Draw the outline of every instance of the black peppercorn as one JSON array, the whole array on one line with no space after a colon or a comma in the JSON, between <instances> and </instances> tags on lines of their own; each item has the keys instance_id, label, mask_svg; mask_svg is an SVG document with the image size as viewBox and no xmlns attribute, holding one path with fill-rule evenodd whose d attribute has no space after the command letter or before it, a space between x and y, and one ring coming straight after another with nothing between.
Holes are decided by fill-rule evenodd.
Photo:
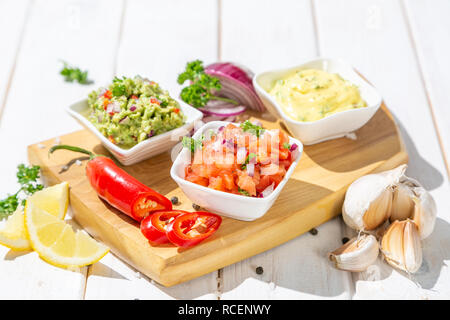
<instances>
[{"instance_id":1,"label":"black peppercorn","mask_svg":"<svg viewBox=\"0 0 450 320\"><path fill-rule=\"evenodd\" d=\"M192 203L192 207L196 210L200 210L201 207L198 205L194 203L193 205Z\"/></svg>"},{"instance_id":2,"label":"black peppercorn","mask_svg":"<svg viewBox=\"0 0 450 320\"><path fill-rule=\"evenodd\" d=\"M259 266L258 266L255 271L256 273L256 274L260 275L263 274L263 267Z\"/></svg>"},{"instance_id":3,"label":"black peppercorn","mask_svg":"<svg viewBox=\"0 0 450 320\"><path fill-rule=\"evenodd\" d=\"M349 238L348 237L344 237L342 240L343 245L344 244L348 242L349 240Z\"/></svg>"},{"instance_id":4,"label":"black peppercorn","mask_svg":"<svg viewBox=\"0 0 450 320\"><path fill-rule=\"evenodd\" d=\"M171 198L172 205L173 204L175 205L178 204L178 197L174 196Z\"/></svg>"},{"instance_id":5,"label":"black peppercorn","mask_svg":"<svg viewBox=\"0 0 450 320\"><path fill-rule=\"evenodd\" d=\"M317 235L318 234L318 230L314 228L312 228L309 232L313 235Z\"/></svg>"}]
</instances>

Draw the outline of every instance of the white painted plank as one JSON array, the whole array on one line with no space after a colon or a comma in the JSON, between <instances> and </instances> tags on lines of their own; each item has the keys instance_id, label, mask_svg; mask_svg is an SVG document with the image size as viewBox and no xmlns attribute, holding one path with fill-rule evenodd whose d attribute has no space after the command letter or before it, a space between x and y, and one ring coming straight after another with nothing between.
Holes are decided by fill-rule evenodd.
<instances>
[{"instance_id":1,"label":"white painted plank","mask_svg":"<svg viewBox=\"0 0 450 320\"><path fill-rule=\"evenodd\" d=\"M353 65L374 84L382 94L388 107L392 110L400 126L410 158L407 174L421 181L431 192L437 202L438 218L435 232L423 242L424 254L424 263L413 279L423 288L421 289L404 275L386 266L384 262L378 262L379 268L374 267L372 271L355 275L355 298L413 299L449 297L449 272L447 265L450 258L450 219L449 184L427 101L421 81L418 67L399 1L389 1L377 0L368 2L355 0L347 1L324 0L315 2L321 55L342 58Z\"/></svg>"},{"instance_id":2,"label":"white painted plank","mask_svg":"<svg viewBox=\"0 0 450 320\"><path fill-rule=\"evenodd\" d=\"M340 222L336 218L318 228L318 235L305 234L276 248L225 268L222 275L221 299L290 299L349 298L351 294L351 278L349 274L335 270L325 258L328 251L340 245L342 232ZM222 60L239 62L256 72L299 64L316 55L316 49L310 1L234 1L222 1ZM254 269L261 265L265 272L261 275L257 275Z\"/></svg>"},{"instance_id":3,"label":"white painted plank","mask_svg":"<svg viewBox=\"0 0 450 320\"><path fill-rule=\"evenodd\" d=\"M143 300L166 299L217 299L217 282L215 278L215 274L209 274L195 279L179 285L167 288L158 284L144 275L112 254L108 254L102 261L96 264L89 269L88 278L85 296L86 300L97 299L124 299L131 300L138 299Z\"/></svg>"},{"instance_id":4,"label":"white painted plank","mask_svg":"<svg viewBox=\"0 0 450 320\"><path fill-rule=\"evenodd\" d=\"M78 124L66 114L64 108L78 99L85 96L93 86L84 86L66 83L59 74L62 65L59 59L64 59L73 64L89 70L90 77L100 83L112 78L113 53L115 50L120 18L121 1L94 1L81 0L66 2L54 0L34 1L27 23L7 101L0 126L0 145L9 153L2 158L0 192L3 196L16 190L15 173L17 164L27 162L26 149L27 145L80 128ZM35 253L16 256L2 246L0 253L2 257L0 263L0 284L11 289L2 291L2 298L65 299L83 299L87 267L75 272L52 267L39 259Z\"/></svg>"},{"instance_id":5,"label":"white painted plank","mask_svg":"<svg viewBox=\"0 0 450 320\"><path fill-rule=\"evenodd\" d=\"M412 37L416 48L426 87L433 110L447 158L447 169L450 173L449 163L450 147L450 107L450 96L448 93L450 90L450 44L449 39L450 21L448 17L450 13L450 2L446 0L441 0L433 1L431 6L429 2L422 0L411 1L404 1L407 16L412 33Z\"/></svg>"},{"instance_id":6,"label":"white painted plank","mask_svg":"<svg viewBox=\"0 0 450 320\"><path fill-rule=\"evenodd\" d=\"M144 0L132 0L127 2L126 15L121 43L118 56L117 75L120 76L124 75L128 76L141 75L157 81L173 95L178 96L181 87L177 83L177 75L184 70L186 62L197 59L203 60L207 64L217 60L217 1L197 0L186 1L178 0L165 1L159 0L148 1Z\"/></svg>"},{"instance_id":7,"label":"white painted plank","mask_svg":"<svg viewBox=\"0 0 450 320\"><path fill-rule=\"evenodd\" d=\"M25 26L25 18L30 4L30 0L22 0L14 1L2 0L0 3L0 35L2 40L0 43L1 58L0 63L0 118L1 116L3 107L6 102L7 95L6 95L12 75L17 54L19 47L22 31Z\"/></svg>"},{"instance_id":8,"label":"white painted plank","mask_svg":"<svg viewBox=\"0 0 450 320\"><path fill-rule=\"evenodd\" d=\"M178 96L181 87L176 83L177 74L183 71L187 61L199 59L207 63L217 60L217 11L216 2L207 0L183 1L134 1L127 1L122 38L118 54L117 75L133 76L137 74L147 77L158 82L174 96ZM217 271L188 282L168 288L163 287L142 276L113 255L109 255L102 263L94 265L89 272L86 291L86 299L114 299L118 298L133 299L217 299Z\"/></svg>"}]
</instances>

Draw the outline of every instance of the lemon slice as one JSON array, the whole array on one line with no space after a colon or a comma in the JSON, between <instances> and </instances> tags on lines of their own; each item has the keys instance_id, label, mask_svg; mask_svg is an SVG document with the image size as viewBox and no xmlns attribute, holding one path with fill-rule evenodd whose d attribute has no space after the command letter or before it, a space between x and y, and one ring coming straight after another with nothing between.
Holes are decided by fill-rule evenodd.
<instances>
[{"instance_id":1,"label":"lemon slice","mask_svg":"<svg viewBox=\"0 0 450 320\"><path fill-rule=\"evenodd\" d=\"M9 216L3 227L0 231L0 244L4 245L11 249L16 250L31 250L31 246L27 236L26 230L24 224L24 216L23 212L21 208L18 208L13 214Z\"/></svg>"},{"instance_id":2,"label":"lemon slice","mask_svg":"<svg viewBox=\"0 0 450 320\"><path fill-rule=\"evenodd\" d=\"M46 188L35 193L27 199L27 204L31 202L37 207L51 214L60 219L64 218L68 208L69 200L69 190L67 181L59 184Z\"/></svg>"},{"instance_id":3,"label":"lemon slice","mask_svg":"<svg viewBox=\"0 0 450 320\"><path fill-rule=\"evenodd\" d=\"M25 226L28 232L29 239L32 247L39 255L42 259L55 266L67 268L80 267L92 264L98 261L108 253L109 249L104 245L98 242L82 231L75 232L69 224L50 213L34 205L34 202L28 202L25 211Z\"/></svg>"}]
</instances>

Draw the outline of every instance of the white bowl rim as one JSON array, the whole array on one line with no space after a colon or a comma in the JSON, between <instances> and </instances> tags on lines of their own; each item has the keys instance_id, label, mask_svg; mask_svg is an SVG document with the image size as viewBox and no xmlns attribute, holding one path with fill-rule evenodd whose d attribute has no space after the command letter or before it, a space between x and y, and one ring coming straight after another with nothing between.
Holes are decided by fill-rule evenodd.
<instances>
[{"instance_id":1,"label":"white bowl rim","mask_svg":"<svg viewBox=\"0 0 450 320\"><path fill-rule=\"evenodd\" d=\"M297 165L300 160L303 153L303 144L298 140L288 135L290 142L293 142L297 144L299 149L299 153L296 160L292 163L282 180L274 190L269 196L264 198L252 197L244 196L216 190L196 184L185 179L176 174L175 169L178 165L181 165L181 158L183 153L185 154L190 151L184 148L177 156L171 168L170 173L173 179L177 181L181 181L191 187L198 188L216 195L221 196L230 197L231 199L251 201L255 202L262 201L266 201L268 202L278 195L281 191L289 179L295 169ZM197 138L208 126L217 125L226 125L230 123L237 125L239 125L236 123L225 121L212 121L205 124L197 130L193 136L193 138Z\"/></svg>"},{"instance_id":2,"label":"white bowl rim","mask_svg":"<svg viewBox=\"0 0 450 320\"><path fill-rule=\"evenodd\" d=\"M166 132L159 134L138 143L132 147L128 149L124 149L114 144L105 137L87 118L80 113L72 109L72 107L78 104L83 103L87 103L88 98L83 98L72 104L66 107L66 111L71 115L80 121L104 143L108 146L108 148L117 153L126 157L132 155L136 152L143 149L147 145L152 143L157 142L173 132L175 130L179 130L185 126L191 123L202 119L203 113L195 108L189 105L177 98L172 98L179 103L181 108L191 109L191 111L198 114L189 122L185 122L182 126L178 127Z\"/></svg>"},{"instance_id":3,"label":"white bowl rim","mask_svg":"<svg viewBox=\"0 0 450 320\"><path fill-rule=\"evenodd\" d=\"M353 67L347 62L339 58L317 57L294 66L271 70L269 70L255 74L253 78L253 84L276 108L283 118L285 120L297 125L308 126L313 126L319 123L329 121L344 114L355 112L359 112L379 108L382 102L382 97L374 86L357 73ZM352 109L338 112L314 121L306 121L304 122L295 120L287 116L278 103L268 92L259 85L258 80L259 77L267 74L288 72L295 69L301 68L307 64L321 61L332 61L341 65L354 75L360 79L362 83L372 89L376 94L377 98L377 102L364 108Z\"/></svg>"}]
</instances>

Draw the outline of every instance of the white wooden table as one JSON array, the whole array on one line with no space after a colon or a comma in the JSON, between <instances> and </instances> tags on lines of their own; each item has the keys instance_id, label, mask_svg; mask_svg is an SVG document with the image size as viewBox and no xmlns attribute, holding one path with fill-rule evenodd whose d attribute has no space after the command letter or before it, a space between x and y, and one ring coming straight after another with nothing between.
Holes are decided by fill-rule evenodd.
<instances>
[{"instance_id":1,"label":"white wooden table","mask_svg":"<svg viewBox=\"0 0 450 320\"><path fill-rule=\"evenodd\" d=\"M0 145L3 151L0 169L0 197L16 189L15 167L26 160L26 145L79 129L79 125L65 113L64 108L97 86L109 82L113 76L142 74L156 80L176 95L180 91L175 79L187 61L199 58L207 63L219 60L239 62L256 71L292 65L315 56L342 58L352 64L378 88L399 123L410 157L408 174L421 181L432 193L438 205L438 218L434 234L424 241L424 262L419 272L411 279L389 267L380 260L366 272L353 274L336 270L326 261L326 253L340 245L342 237L353 235L339 217L319 227L317 236L308 233L271 250L186 283L169 288L158 285L111 254L95 265L74 271L60 269L42 262L35 253L19 254L0 246L0 299L137 299L329 299L429 299L450 298L450 203L449 180L450 124L450 0L394 0L189 0L0 0ZM66 83L58 73L62 66L60 58L87 70L95 83L88 86ZM262 276L254 273L257 266L265 268Z\"/></svg>"}]
</instances>

